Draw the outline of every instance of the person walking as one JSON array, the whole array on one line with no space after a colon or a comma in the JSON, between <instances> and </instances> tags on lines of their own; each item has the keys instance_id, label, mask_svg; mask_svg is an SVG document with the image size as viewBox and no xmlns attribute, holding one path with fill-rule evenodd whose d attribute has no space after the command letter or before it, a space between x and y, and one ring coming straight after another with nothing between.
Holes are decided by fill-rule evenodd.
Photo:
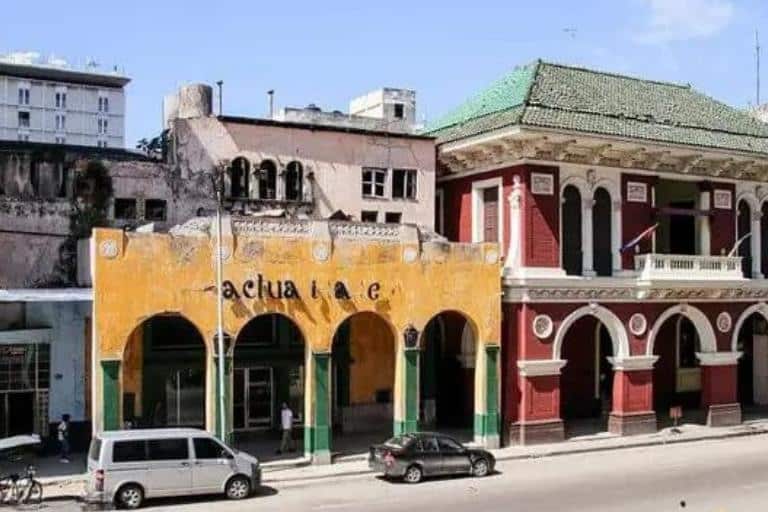
<instances>
[{"instance_id":1,"label":"person walking","mask_svg":"<svg viewBox=\"0 0 768 512\"><path fill-rule=\"evenodd\" d=\"M63 414L61 421L57 427L58 439L60 446L60 463L69 463L70 446L69 441L69 428L70 414Z\"/></svg>"},{"instance_id":2,"label":"person walking","mask_svg":"<svg viewBox=\"0 0 768 512\"><path fill-rule=\"evenodd\" d=\"M283 402L281 409L281 425L282 435L280 447L277 451L278 454L288 451L292 452L295 451L295 445L292 437L293 413L287 403Z\"/></svg>"}]
</instances>

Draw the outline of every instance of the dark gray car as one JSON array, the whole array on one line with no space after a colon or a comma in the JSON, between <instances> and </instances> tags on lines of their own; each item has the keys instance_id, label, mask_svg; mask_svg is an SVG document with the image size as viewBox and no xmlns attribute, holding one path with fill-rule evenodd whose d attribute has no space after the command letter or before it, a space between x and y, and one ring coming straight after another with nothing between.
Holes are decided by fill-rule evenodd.
<instances>
[{"instance_id":1,"label":"dark gray car","mask_svg":"<svg viewBox=\"0 0 768 512\"><path fill-rule=\"evenodd\" d=\"M495 459L487 450L468 448L449 436L437 433L422 432L393 437L383 444L371 446L369 456L369 467L377 472L383 473L385 477L398 477L409 483L417 483L424 477L446 475L466 474L482 477L494 471Z\"/></svg>"}]
</instances>

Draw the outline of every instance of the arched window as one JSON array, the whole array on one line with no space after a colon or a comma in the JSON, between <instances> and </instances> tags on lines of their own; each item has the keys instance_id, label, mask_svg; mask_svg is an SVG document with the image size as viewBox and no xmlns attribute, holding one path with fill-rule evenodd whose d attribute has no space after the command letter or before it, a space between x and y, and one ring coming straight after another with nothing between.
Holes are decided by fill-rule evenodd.
<instances>
[{"instance_id":1,"label":"arched window","mask_svg":"<svg viewBox=\"0 0 768 512\"><path fill-rule=\"evenodd\" d=\"M250 167L248 160L242 157L238 157L233 160L230 169L230 196L234 198L243 198L248 196L248 183Z\"/></svg>"},{"instance_id":2,"label":"arched window","mask_svg":"<svg viewBox=\"0 0 768 512\"><path fill-rule=\"evenodd\" d=\"M562 248L562 265L567 275L582 275L582 214L581 210L582 206L581 195L578 189L574 186L568 184L563 191L562 212L562 228L561 232Z\"/></svg>"},{"instance_id":3,"label":"arched window","mask_svg":"<svg viewBox=\"0 0 768 512\"><path fill-rule=\"evenodd\" d=\"M737 240L739 240L751 231L751 210L746 200L741 200L738 205L737 222ZM748 278L751 277L752 271L751 241L748 237L747 239L742 240L738 248L738 255L742 257L742 267L743 275Z\"/></svg>"},{"instance_id":4,"label":"arched window","mask_svg":"<svg viewBox=\"0 0 768 512\"><path fill-rule=\"evenodd\" d=\"M270 160L265 160L261 162L259 170L259 199L276 199L277 171L275 163Z\"/></svg>"},{"instance_id":5,"label":"arched window","mask_svg":"<svg viewBox=\"0 0 768 512\"><path fill-rule=\"evenodd\" d=\"M302 164L296 161L292 161L286 166L285 181L285 199L289 201L301 201L303 198L303 169Z\"/></svg>"},{"instance_id":6,"label":"arched window","mask_svg":"<svg viewBox=\"0 0 768 512\"><path fill-rule=\"evenodd\" d=\"M612 207L610 194L603 188L598 188L594 194L594 200L592 221L593 239L593 262L594 270L597 276L612 276L612 241L611 237L612 225Z\"/></svg>"}]
</instances>

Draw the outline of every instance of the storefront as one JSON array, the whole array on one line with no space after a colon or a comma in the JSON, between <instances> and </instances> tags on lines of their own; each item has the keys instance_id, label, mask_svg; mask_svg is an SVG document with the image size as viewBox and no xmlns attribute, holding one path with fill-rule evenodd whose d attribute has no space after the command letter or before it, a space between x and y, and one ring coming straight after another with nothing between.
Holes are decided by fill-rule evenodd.
<instances>
[{"instance_id":1,"label":"storefront","mask_svg":"<svg viewBox=\"0 0 768 512\"><path fill-rule=\"evenodd\" d=\"M304 452L318 462L329 461L335 441L358 432L397 433L416 430L419 425L465 427L477 441L492 447L499 441L500 258L498 244L453 244L411 226L245 218L225 219L223 231L226 420L222 431L217 410L215 232L209 219L196 219L165 234L96 230L93 240L94 316L94 357L93 419L96 430L115 429L126 423L139 427L182 425L204 427L228 438L249 439L278 431L282 403L292 407L297 428L303 429Z\"/></svg>"}]
</instances>

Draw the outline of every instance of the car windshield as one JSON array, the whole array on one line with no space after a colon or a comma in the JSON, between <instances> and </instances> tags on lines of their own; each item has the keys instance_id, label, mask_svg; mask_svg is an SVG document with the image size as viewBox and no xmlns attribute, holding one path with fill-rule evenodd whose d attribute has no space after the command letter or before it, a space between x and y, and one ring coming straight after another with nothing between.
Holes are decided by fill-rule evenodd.
<instances>
[{"instance_id":1,"label":"car windshield","mask_svg":"<svg viewBox=\"0 0 768 512\"><path fill-rule=\"evenodd\" d=\"M405 435L401 436L398 436L391 438L384 443L386 446L390 446L396 448L406 448L409 444L413 442L413 437L409 435Z\"/></svg>"}]
</instances>

